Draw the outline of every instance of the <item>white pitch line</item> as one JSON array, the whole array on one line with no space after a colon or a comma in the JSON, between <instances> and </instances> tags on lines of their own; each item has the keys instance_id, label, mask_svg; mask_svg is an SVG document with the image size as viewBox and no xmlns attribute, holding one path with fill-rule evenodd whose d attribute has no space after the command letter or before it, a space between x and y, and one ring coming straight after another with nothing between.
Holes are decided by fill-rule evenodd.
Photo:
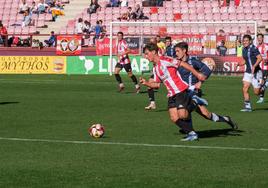
<instances>
[{"instance_id":1,"label":"white pitch line","mask_svg":"<svg viewBox=\"0 0 268 188\"><path fill-rule=\"evenodd\" d=\"M158 147L177 148L182 148L201 149L208 149L227 150L235 150L254 151L266 151L267 153L268 149L266 148L250 148L230 147L210 146L198 146L180 145L176 145L158 144L154 144L136 143L132 143L112 142L105 142L99 141L101 142L93 141L78 141L58 140L40 139L36 139L16 138L12 138L0 137L0 140L16 141L29 142L38 142L57 143L61 143L80 144L90 144L109 145L115 145L130 146L134 146L153 147Z\"/></svg>"}]
</instances>

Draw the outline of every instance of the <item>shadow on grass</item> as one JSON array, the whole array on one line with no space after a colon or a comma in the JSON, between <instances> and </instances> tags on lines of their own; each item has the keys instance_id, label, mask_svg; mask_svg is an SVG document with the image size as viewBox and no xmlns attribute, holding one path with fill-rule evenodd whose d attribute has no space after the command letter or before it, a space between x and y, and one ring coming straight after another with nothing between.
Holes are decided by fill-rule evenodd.
<instances>
[{"instance_id":1,"label":"shadow on grass","mask_svg":"<svg viewBox=\"0 0 268 188\"><path fill-rule=\"evenodd\" d=\"M18 104L20 102L0 102L0 105L4 105L13 104Z\"/></svg>"},{"instance_id":2,"label":"shadow on grass","mask_svg":"<svg viewBox=\"0 0 268 188\"><path fill-rule=\"evenodd\" d=\"M257 108L252 111L264 111L268 110L267 106L266 108Z\"/></svg>"},{"instance_id":3,"label":"shadow on grass","mask_svg":"<svg viewBox=\"0 0 268 188\"><path fill-rule=\"evenodd\" d=\"M197 133L199 136L199 138L207 138L218 137L235 136L243 136L239 133L243 133L245 131L240 130L224 129L218 129L216 130L211 130L197 131Z\"/></svg>"},{"instance_id":4,"label":"shadow on grass","mask_svg":"<svg viewBox=\"0 0 268 188\"><path fill-rule=\"evenodd\" d=\"M239 133L243 133L245 131L240 130L224 129L217 129L215 130L211 130L197 131L197 133L200 139L201 138L208 138L219 137L236 136L243 136ZM182 132L184 131L178 131L181 133L174 133L177 135L186 135L186 134Z\"/></svg>"}]
</instances>

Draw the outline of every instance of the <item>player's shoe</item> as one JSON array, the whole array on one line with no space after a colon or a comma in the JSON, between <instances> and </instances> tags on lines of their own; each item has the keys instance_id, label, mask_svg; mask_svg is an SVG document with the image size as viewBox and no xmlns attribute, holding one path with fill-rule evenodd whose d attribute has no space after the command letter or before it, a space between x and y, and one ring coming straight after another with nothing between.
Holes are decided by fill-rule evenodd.
<instances>
[{"instance_id":1,"label":"player's shoe","mask_svg":"<svg viewBox=\"0 0 268 188\"><path fill-rule=\"evenodd\" d=\"M252 109L250 108L244 108L239 111L243 112L252 112Z\"/></svg>"},{"instance_id":2,"label":"player's shoe","mask_svg":"<svg viewBox=\"0 0 268 188\"><path fill-rule=\"evenodd\" d=\"M258 103L259 104L264 102L264 98L262 97L260 97L258 101L255 103Z\"/></svg>"},{"instance_id":3,"label":"player's shoe","mask_svg":"<svg viewBox=\"0 0 268 188\"><path fill-rule=\"evenodd\" d=\"M233 130L237 130L238 129L238 125L234 122L232 120L230 116L227 116L228 119L227 122L231 127Z\"/></svg>"},{"instance_id":4,"label":"player's shoe","mask_svg":"<svg viewBox=\"0 0 268 188\"><path fill-rule=\"evenodd\" d=\"M120 83L119 86L119 92L122 92L124 89L125 88L123 83Z\"/></svg>"},{"instance_id":5,"label":"player's shoe","mask_svg":"<svg viewBox=\"0 0 268 188\"><path fill-rule=\"evenodd\" d=\"M198 135L193 131L192 131L189 133L188 134L184 139L181 139L181 141L191 141L198 140Z\"/></svg>"},{"instance_id":6,"label":"player's shoe","mask_svg":"<svg viewBox=\"0 0 268 188\"><path fill-rule=\"evenodd\" d=\"M155 102L151 102L148 107L147 105L145 108L145 110L155 110L156 109L156 105Z\"/></svg>"},{"instance_id":7,"label":"player's shoe","mask_svg":"<svg viewBox=\"0 0 268 188\"><path fill-rule=\"evenodd\" d=\"M140 93L140 87L138 84L136 85L135 86L136 93Z\"/></svg>"},{"instance_id":8,"label":"player's shoe","mask_svg":"<svg viewBox=\"0 0 268 188\"><path fill-rule=\"evenodd\" d=\"M206 99L196 96L198 95L193 95L192 98L193 101L195 101L195 103L202 106L203 105L208 106L208 101Z\"/></svg>"}]
</instances>

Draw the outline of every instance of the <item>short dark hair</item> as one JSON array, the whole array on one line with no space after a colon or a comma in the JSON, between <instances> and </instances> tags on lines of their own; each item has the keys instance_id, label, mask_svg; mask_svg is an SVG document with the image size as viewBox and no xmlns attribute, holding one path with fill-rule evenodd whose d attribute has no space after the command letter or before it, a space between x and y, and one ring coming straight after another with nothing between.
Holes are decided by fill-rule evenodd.
<instances>
[{"instance_id":1,"label":"short dark hair","mask_svg":"<svg viewBox=\"0 0 268 188\"><path fill-rule=\"evenodd\" d=\"M144 50L155 51L156 51L156 54L158 52L158 48L157 44L149 43L148 45L147 43L143 49L143 53L146 51Z\"/></svg>"},{"instance_id":2,"label":"short dark hair","mask_svg":"<svg viewBox=\"0 0 268 188\"><path fill-rule=\"evenodd\" d=\"M123 32L119 31L117 34L117 35L122 34L120 35L124 36Z\"/></svg>"},{"instance_id":3,"label":"short dark hair","mask_svg":"<svg viewBox=\"0 0 268 188\"><path fill-rule=\"evenodd\" d=\"M251 41L252 41L252 39L251 35L246 34L246 35L243 36L243 39L247 38L248 39Z\"/></svg>"},{"instance_id":4,"label":"short dark hair","mask_svg":"<svg viewBox=\"0 0 268 188\"><path fill-rule=\"evenodd\" d=\"M179 48L183 50L185 49L187 54L188 52L188 43L184 42L180 42L173 47L176 48L174 49Z\"/></svg>"},{"instance_id":5,"label":"short dark hair","mask_svg":"<svg viewBox=\"0 0 268 188\"><path fill-rule=\"evenodd\" d=\"M263 39L264 37L265 36L261 33L257 34L257 37L262 36Z\"/></svg>"},{"instance_id":6,"label":"short dark hair","mask_svg":"<svg viewBox=\"0 0 268 188\"><path fill-rule=\"evenodd\" d=\"M170 40L171 42L171 37L168 36L164 39L166 40Z\"/></svg>"},{"instance_id":7,"label":"short dark hair","mask_svg":"<svg viewBox=\"0 0 268 188\"><path fill-rule=\"evenodd\" d=\"M78 20L79 23L83 21L82 17L81 19L80 17Z\"/></svg>"}]
</instances>

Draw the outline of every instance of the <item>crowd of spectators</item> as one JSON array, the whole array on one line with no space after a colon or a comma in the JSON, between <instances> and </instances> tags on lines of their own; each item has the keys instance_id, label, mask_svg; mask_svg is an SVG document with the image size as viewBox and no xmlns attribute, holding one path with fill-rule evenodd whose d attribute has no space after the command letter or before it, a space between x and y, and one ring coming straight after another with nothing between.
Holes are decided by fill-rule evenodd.
<instances>
[{"instance_id":1,"label":"crowd of spectators","mask_svg":"<svg viewBox=\"0 0 268 188\"><path fill-rule=\"evenodd\" d=\"M84 35L82 43L83 46L84 42L84 39L87 39L91 40L92 38L92 44L95 45L96 39L103 39L107 32L106 27L107 26L103 25L103 21L101 20L97 20L95 25L91 25L91 24L92 23L87 20L83 20L82 18L79 18L75 26L75 34L82 34Z\"/></svg>"}]
</instances>

